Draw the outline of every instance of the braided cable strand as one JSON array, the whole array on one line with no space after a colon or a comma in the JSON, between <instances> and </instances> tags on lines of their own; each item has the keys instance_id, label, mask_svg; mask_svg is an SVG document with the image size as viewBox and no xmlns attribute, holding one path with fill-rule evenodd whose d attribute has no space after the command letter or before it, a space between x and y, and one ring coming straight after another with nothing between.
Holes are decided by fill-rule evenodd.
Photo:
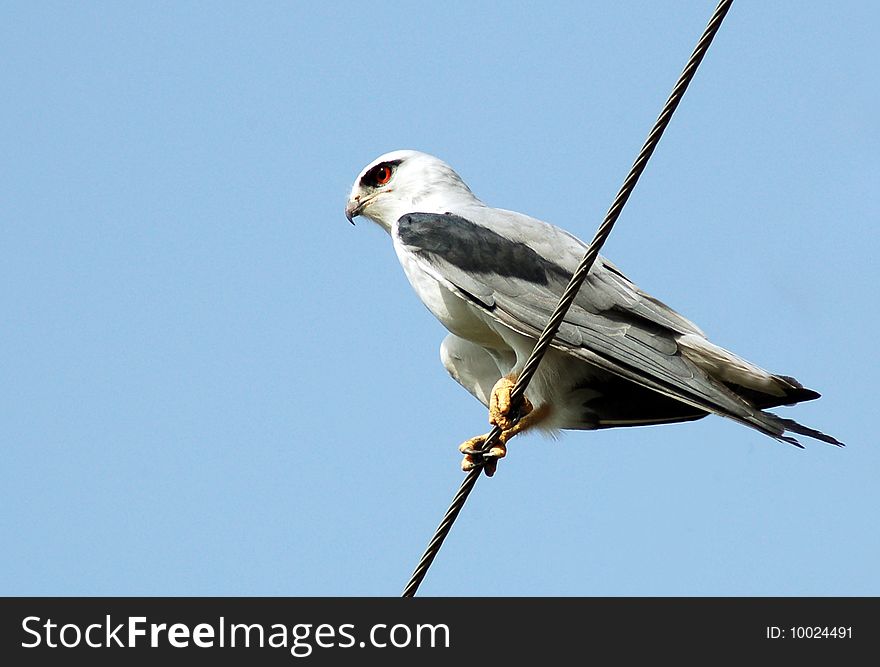
<instances>
[{"instance_id":1,"label":"braided cable strand","mask_svg":"<svg viewBox=\"0 0 880 667\"><path fill-rule=\"evenodd\" d=\"M718 5L633 165L581 262L572 277L511 391L511 406L521 405L524 394L537 369L613 227L646 166L671 118L734 0L721 0ZM480 475L481 468L477 467L467 474L422 557L403 593L404 598L414 596ZM480 451L487 451L501 434L501 429L495 425L484 442Z\"/></svg>"}]
</instances>

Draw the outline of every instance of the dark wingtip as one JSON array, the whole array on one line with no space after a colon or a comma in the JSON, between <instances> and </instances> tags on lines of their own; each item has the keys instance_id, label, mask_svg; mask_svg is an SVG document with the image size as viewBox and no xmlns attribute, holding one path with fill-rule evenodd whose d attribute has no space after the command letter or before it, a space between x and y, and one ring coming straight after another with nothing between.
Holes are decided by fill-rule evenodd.
<instances>
[{"instance_id":1,"label":"dark wingtip","mask_svg":"<svg viewBox=\"0 0 880 667\"><path fill-rule=\"evenodd\" d=\"M790 386L786 387L786 405L793 405L800 402L815 400L821 397L821 394L805 387L794 377L783 375L776 375L775 377Z\"/></svg>"},{"instance_id":2,"label":"dark wingtip","mask_svg":"<svg viewBox=\"0 0 880 667\"><path fill-rule=\"evenodd\" d=\"M817 430L803 425L793 420L780 418L780 420L786 430L802 435L839 447L845 447L844 443L829 435ZM782 436L787 442L789 438ZM789 439L794 440L794 437Z\"/></svg>"},{"instance_id":3,"label":"dark wingtip","mask_svg":"<svg viewBox=\"0 0 880 667\"><path fill-rule=\"evenodd\" d=\"M781 441L785 442L796 447L800 449L805 449L804 445L803 445L795 438L790 436L780 435L776 437Z\"/></svg>"}]
</instances>

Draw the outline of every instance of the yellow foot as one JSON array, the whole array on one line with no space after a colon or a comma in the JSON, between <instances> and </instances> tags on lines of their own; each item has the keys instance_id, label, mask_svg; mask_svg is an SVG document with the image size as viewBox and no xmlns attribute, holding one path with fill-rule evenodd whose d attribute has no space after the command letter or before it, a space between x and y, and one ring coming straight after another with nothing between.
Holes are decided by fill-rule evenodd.
<instances>
[{"instance_id":1,"label":"yellow foot","mask_svg":"<svg viewBox=\"0 0 880 667\"><path fill-rule=\"evenodd\" d=\"M533 409L531 404L526 398L522 398L522 403L518 412L512 412L511 391L515 383L515 378L508 376L502 378L493 386L489 404L489 422L500 427L504 431L510 430L514 425L514 420L528 415Z\"/></svg>"},{"instance_id":2,"label":"yellow foot","mask_svg":"<svg viewBox=\"0 0 880 667\"><path fill-rule=\"evenodd\" d=\"M529 412L522 417L519 421L508 429L503 431L490 449L483 453L482 449L489 434L474 437L461 444L458 449L465 455L461 465L463 471L467 472L482 465L487 477L495 474L498 460L505 457L507 453L507 443L517 434L528 429L544 420L551 412L549 405L545 404L534 410L528 405Z\"/></svg>"},{"instance_id":3,"label":"yellow foot","mask_svg":"<svg viewBox=\"0 0 880 667\"><path fill-rule=\"evenodd\" d=\"M482 448L489 434L474 437L461 444L458 449L465 454L461 464L462 471L468 472L482 464L488 477L494 475L497 465L497 460L506 456L507 452L506 444L510 437L502 433L489 450L483 452Z\"/></svg>"}]
</instances>

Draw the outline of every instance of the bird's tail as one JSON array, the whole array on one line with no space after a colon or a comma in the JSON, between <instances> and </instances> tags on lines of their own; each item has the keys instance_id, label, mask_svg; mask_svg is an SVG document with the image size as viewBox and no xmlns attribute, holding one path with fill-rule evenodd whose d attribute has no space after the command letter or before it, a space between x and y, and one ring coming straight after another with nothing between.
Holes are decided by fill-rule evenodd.
<instances>
[{"instance_id":1,"label":"bird's tail","mask_svg":"<svg viewBox=\"0 0 880 667\"><path fill-rule=\"evenodd\" d=\"M798 447L803 447L797 439L789 433L805 436L837 446L845 445L832 436L789 419L780 417L764 410L775 407L794 404L819 398L819 393L805 387L793 377L770 373L699 336L686 335L679 338L683 354L702 369L721 388L732 394L750 408L742 413L727 415L770 436Z\"/></svg>"},{"instance_id":2,"label":"bird's tail","mask_svg":"<svg viewBox=\"0 0 880 667\"><path fill-rule=\"evenodd\" d=\"M812 428L803 425L793 420L779 417L770 413L764 413L772 416L780 422L785 432L790 432L802 435L840 447L846 446L834 437ZM778 438L798 447L804 448L797 439L791 436L785 436L784 434Z\"/></svg>"},{"instance_id":3,"label":"bird's tail","mask_svg":"<svg viewBox=\"0 0 880 667\"><path fill-rule=\"evenodd\" d=\"M804 447L797 438L790 434L805 436L842 448L845 444L834 437L816 429L805 426L794 420L778 416L761 408L769 405L759 406L758 402L750 400L751 393L746 395L725 383L723 388L740 400L743 406L743 410L730 412L724 411L719 413L729 417L780 441L802 448ZM819 393L801 387L797 395L806 397L797 400L811 400L819 397ZM774 405L786 405L796 401L778 401L774 399L767 399Z\"/></svg>"}]
</instances>

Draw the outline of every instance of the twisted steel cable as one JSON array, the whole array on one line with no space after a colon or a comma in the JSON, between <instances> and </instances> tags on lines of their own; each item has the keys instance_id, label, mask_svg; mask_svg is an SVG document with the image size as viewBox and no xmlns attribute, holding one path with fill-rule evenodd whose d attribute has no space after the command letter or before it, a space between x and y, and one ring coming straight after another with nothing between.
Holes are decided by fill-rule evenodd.
<instances>
[{"instance_id":1,"label":"twisted steel cable","mask_svg":"<svg viewBox=\"0 0 880 667\"><path fill-rule=\"evenodd\" d=\"M511 391L511 404L514 410L521 404L526 389L551 343L586 277L646 166L671 118L732 4L733 0L720 0L709 22L636 159L629 173L590 244L584 257L572 277ZM414 596L480 475L481 465L468 472L403 592L403 597ZM501 434L501 428L494 426L480 449L487 452Z\"/></svg>"}]
</instances>

